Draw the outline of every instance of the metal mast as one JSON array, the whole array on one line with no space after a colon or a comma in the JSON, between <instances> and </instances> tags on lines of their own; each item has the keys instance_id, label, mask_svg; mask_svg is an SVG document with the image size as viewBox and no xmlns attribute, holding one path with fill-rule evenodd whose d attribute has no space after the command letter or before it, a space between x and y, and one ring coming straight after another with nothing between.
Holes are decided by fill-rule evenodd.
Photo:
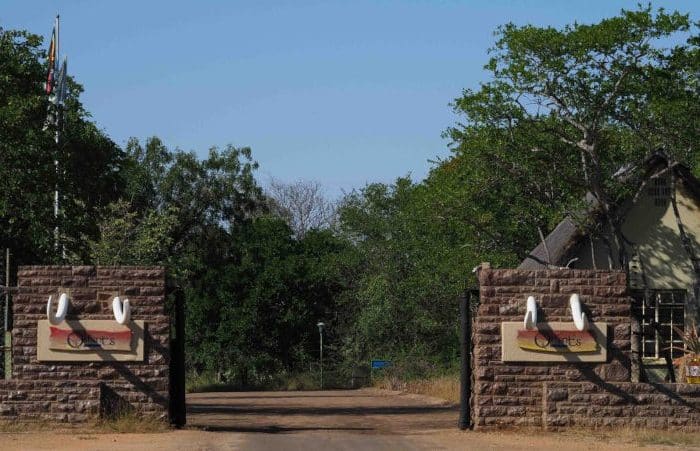
<instances>
[{"instance_id":1,"label":"metal mast","mask_svg":"<svg viewBox=\"0 0 700 451\"><path fill-rule=\"evenodd\" d=\"M59 176L58 153L58 147L60 138L59 115L59 104L57 96L54 90L52 90L53 97L52 100L55 110L55 131L56 157L54 161L55 166L56 178L54 197L54 216L56 223L54 231L54 249L58 251L59 233L58 219L59 207L59 199L58 180ZM56 41L55 45L56 51L55 61L59 61L60 26L60 18L57 14L55 21L56 37ZM55 63L54 64L54 76L51 82L55 84L56 76Z\"/></svg>"}]
</instances>

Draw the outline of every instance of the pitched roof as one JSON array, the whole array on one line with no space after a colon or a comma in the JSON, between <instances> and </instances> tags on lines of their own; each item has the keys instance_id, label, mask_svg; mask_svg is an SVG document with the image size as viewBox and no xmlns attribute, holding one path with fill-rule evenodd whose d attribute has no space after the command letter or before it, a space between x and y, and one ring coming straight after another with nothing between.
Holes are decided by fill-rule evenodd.
<instances>
[{"instance_id":1,"label":"pitched roof","mask_svg":"<svg viewBox=\"0 0 700 451\"><path fill-rule=\"evenodd\" d=\"M586 233L578 226L571 216L567 217L559 223L550 234L545 237L544 243L540 242L519 265L518 269L545 269L547 265L564 266L569 262L564 261L573 249L582 239L586 237ZM672 169L696 197L700 198L700 181L692 175L690 169L681 164L676 164ZM667 162L668 158L662 152L655 152L645 161L644 165L648 176L651 176L652 170ZM597 215L599 211L594 197L590 193L585 197L589 206L580 216L591 217ZM614 175L624 179L630 177L634 169L632 165L626 165Z\"/></svg>"},{"instance_id":2,"label":"pitched roof","mask_svg":"<svg viewBox=\"0 0 700 451\"><path fill-rule=\"evenodd\" d=\"M583 231L578 227L570 217L565 217L545 239L546 245L546 249L544 243L540 242L521 263L517 269L542 269L546 267L545 262L556 265L563 261L566 256L584 235Z\"/></svg>"}]
</instances>

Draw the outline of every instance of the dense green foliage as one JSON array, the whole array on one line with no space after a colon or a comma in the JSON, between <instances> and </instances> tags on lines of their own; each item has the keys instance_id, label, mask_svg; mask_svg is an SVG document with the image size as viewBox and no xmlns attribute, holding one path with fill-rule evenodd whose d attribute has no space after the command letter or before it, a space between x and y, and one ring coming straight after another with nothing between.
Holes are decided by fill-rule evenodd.
<instances>
[{"instance_id":1,"label":"dense green foliage","mask_svg":"<svg viewBox=\"0 0 700 451\"><path fill-rule=\"evenodd\" d=\"M492 73L492 79L477 90L466 90L455 103L455 110L466 118L463 124L447 131L455 145L456 157L469 165L484 168L482 177L469 177L469 182L484 186L482 192L489 197L495 184L497 197L517 200L503 205L506 213L528 225L547 226L565 210L578 207L576 200L590 193L600 210L601 218L613 232L614 243L610 251L612 259L622 265L625 261L620 211L614 207L638 190L643 178L643 161L654 151L661 149L675 161L693 165L697 157L697 144L700 131L700 88L696 28L687 16L646 7L635 11L622 11L620 15L592 25L576 24L559 29L507 24L498 30L496 43L486 68ZM629 169L626 177L614 176L622 168Z\"/></svg>"},{"instance_id":2,"label":"dense green foliage","mask_svg":"<svg viewBox=\"0 0 700 451\"><path fill-rule=\"evenodd\" d=\"M266 194L255 179L256 165L248 148L212 148L206 158L166 147L158 138L130 141L122 150L91 122L79 101L81 86L71 81L61 142L56 146L52 127L44 128L48 104L41 88L44 72L41 38L27 33L0 29L0 245L12 248L15 264L67 261L100 264L161 264L186 294L188 368L240 385L263 385L277 375L307 371L318 362L318 320L326 322L326 356L336 366L350 367L376 357L403 361L404 371L424 371L453 364L458 354L456 296L475 281L471 269L486 260L497 266L516 266L538 241L538 229L545 233L566 215L581 209L585 193L592 193L613 230L619 223L615 206L640 187L642 162L653 151L660 149L697 171L700 124L700 41L695 24L687 16L642 8L590 25L576 24L559 29L508 24L499 29L487 66L491 79L476 89L467 89L452 104L462 123L445 131L454 153L435 164L427 178L419 182L399 177L394 184L371 184L344 197L334 213L315 185L276 185ZM52 193L57 185L62 193L60 218L53 219ZM60 227L59 247L54 247L53 226ZM626 178L613 175L626 167Z\"/></svg>"},{"instance_id":3,"label":"dense green foliage","mask_svg":"<svg viewBox=\"0 0 700 451\"><path fill-rule=\"evenodd\" d=\"M280 372L309 367L317 359L318 333L315 324L321 318L327 323L330 333L327 340L332 344L336 337L335 318L337 300L340 292L346 288L342 283L343 262L338 261L336 255L345 251L347 244L326 231L311 231L301 240L293 240L289 226L277 218L261 217L244 226L237 227L230 247L236 251L228 261L196 281L188 291L187 341L191 350L190 359L196 370L212 370L244 386L258 384L265 378Z\"/></svg>"},{"instance_id":4,"label":"dense green foliage","mask_svg":"<svg viewBox=\"0 0 700 451\"><path fill-rule=\"evenodd\" d=\"M644 161L654 150L661 149L674 160L696 168L700 122L697 111L700 106L700 89L697 29L686 15L653 11L649 6L589 25L576 24L559 29L507 24L499 29L487 68L492 79L474 90L467 88L452 106L464 121L444 133L452 142L453 156L436 164L427 178L418 184L399 178L393 186L371 185L345 199L340 215L342 231L355 242L365 262L358 270L357 289L353 298L353 351L364 358L376 355L446 363L456 357L456 293L474 282L470 270L484 260L502 268L519 264L539 240L538 229L547 234L565 215L581 211L588 192L602 208L601 214L614 228L620 227L616 206L636 190L643 179ZM622 167L627 169L625 179L614 176Z\"/></svg>"},{"instance_id":5,"label":"dense green foliage","mask_svg":"<svg viewBox=\"0 0 700 451\"><path fill-rule=\"evenodd\" d=\"M78 100L82 88L71 80L60 146L54 143L54 126L45 127L49 102L43 91L45 68L41 61L44 55L39 37L22 31L4 30L0 27L0 246L11 248L18 264L40 261L58 262L62 253L54 247L54 225L60 225L60 242L66 245L71 259L77 261L87 259L86 238L97 238L96 218L100 207L119 197L121 184L120 169L123 162L123 152L87 118L87 114ZM61 198L62 208L58 221L53 216L53 192L56 186L66 195ZM53 164L56 158L62 162L58 174Z\"/></svg>"}]
</instances>

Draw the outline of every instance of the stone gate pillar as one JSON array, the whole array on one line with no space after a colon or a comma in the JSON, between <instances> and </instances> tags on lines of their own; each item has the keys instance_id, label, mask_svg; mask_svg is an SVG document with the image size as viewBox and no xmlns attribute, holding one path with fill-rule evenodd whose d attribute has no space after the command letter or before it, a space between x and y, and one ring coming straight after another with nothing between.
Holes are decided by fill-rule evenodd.
<instances>
[{"instance_id":1,"label":"stone gate pillar","mask_svg":"<svg viewBox=\"0 0 700 451\"><path fill-rule=\"evenodd\" d=\"M167 419L169 400L170 321L165 302L165 270L161 267L132 266L128 267L90 266L22 266L18 272L19 293L13 299L12 364L12 378L0 385L0 416L71 421L82 421L100 414L106 415L126 409ZM66 320L59 326L49 330L46 311L48 297L67 292L70 302ZM112 309L114 295L129 299L132 319L124 326L117 325ZM36 339L40 333L49 334L49 338ZM70 341L69 345L58 343L63 337ZM40 344L51 349L38 349Z\"/></svg>"}]
</instances>

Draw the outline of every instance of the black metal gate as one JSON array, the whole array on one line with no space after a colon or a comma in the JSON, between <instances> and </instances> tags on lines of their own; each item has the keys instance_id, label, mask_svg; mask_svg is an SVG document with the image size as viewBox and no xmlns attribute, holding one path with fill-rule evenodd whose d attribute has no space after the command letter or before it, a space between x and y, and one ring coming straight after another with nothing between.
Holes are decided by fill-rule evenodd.
<instances>
[{"instance_id":1,"label":"black metal gate","mask_svg":"<svg viewBox=\"0 0 700 451\"><path fill-rule=\"evenodd\" d=\"M460 340L461 360L460 395L460 414L458 423L458 427L463 430L472 427L471 414L471 405L473 382L473 364L472 355L473 351L472 334L472 324L475 313L479 303L479 293L478 289L474 288L466 290L459 298L460 310Z\"/></svg>"},{"instance_id":2,"label":"black metal gate","mask_svg":"<svg viewBox=\"0 0 700 451\"><path fill-rule=\"evenodd\" d=\"M170 353L170 399L169 412L171 424L177 427L183 427L186 423L185 373L185 314L184 293L181 288L176 288L173 292L174 297L173 314L173 330L174 334L171 334Z\"/></svg>"}]
</instances>

